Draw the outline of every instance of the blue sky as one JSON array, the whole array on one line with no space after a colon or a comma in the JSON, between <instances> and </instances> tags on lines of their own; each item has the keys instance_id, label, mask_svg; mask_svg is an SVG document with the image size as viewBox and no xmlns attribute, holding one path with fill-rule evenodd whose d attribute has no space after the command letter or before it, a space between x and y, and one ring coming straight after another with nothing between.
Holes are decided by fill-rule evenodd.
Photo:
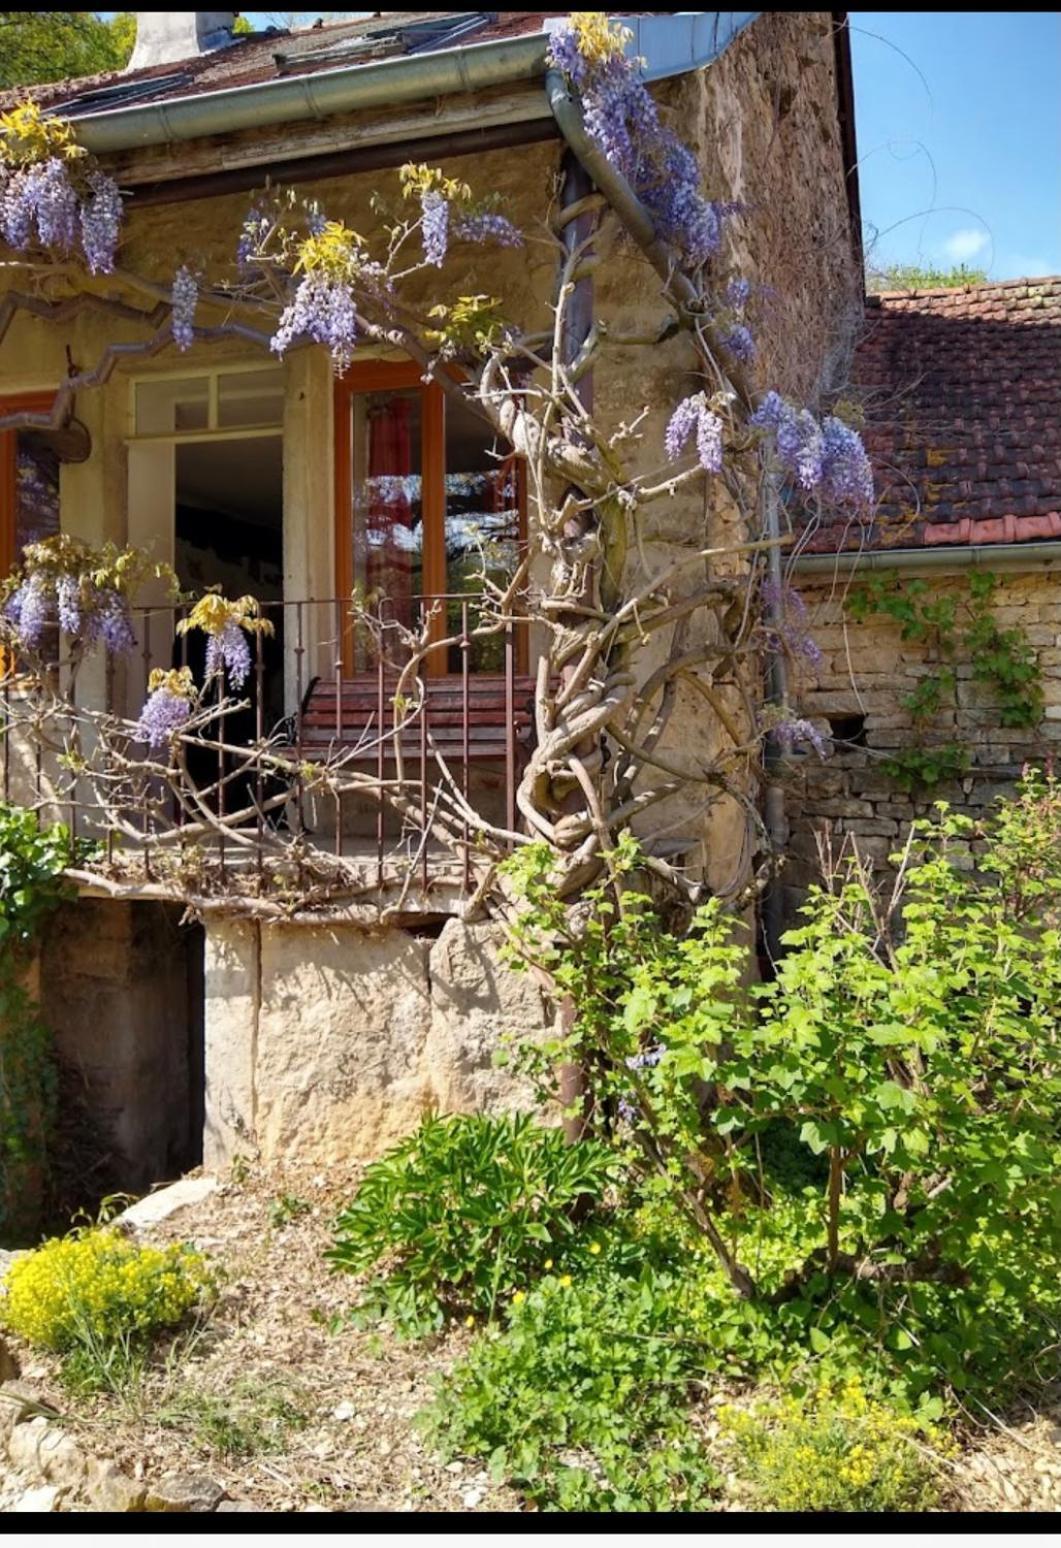
<instances>
[{"instance_id":1,"label":"blue sky","mask_svg":"<svg viewBox=\"0 0 1061 1548\"><path fill-rule=\"evenodd\" d=\"M1056 12L851 12L861 202L868 244L872 226L880 233L870 258L881 263L966 263L1000 279L1061 271L1061 18Z\"/></svg>"}]
</instances>

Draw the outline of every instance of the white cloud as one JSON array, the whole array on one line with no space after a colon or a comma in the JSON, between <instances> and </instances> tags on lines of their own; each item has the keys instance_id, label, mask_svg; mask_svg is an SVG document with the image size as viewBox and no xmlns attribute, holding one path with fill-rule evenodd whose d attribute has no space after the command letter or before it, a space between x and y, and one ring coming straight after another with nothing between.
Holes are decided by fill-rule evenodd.
<instances>
[{"instance_id":1,"label":"white cloud","mask_svg":"<svg viewBox=\"0 0 1061 1548\"><path fill-rule=\"evenodd\" d=\"M944 241L943 248L947 256L956 263L966 262L974 258L989 245L989 237L986 232L972 228L964 228L956 231Z\"/></svg>"},{"instance_id":2,"label":"white cloud","mask_svg":"<svg viewBox=\"0 0 1061 1548\"><path fill-rule=\"evenodd\" d=\"M1040 257L1015 254L1002 260L996 265L1001 278L1030 278L1055 275L1059 270L1058 264Z\"/></svg>"}]
</instances>

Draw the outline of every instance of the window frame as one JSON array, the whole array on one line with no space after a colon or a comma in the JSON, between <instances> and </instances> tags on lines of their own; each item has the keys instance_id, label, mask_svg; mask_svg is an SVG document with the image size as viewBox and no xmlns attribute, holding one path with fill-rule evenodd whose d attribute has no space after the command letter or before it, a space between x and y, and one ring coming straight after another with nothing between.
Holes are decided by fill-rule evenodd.
<instances>
[{"instance_id":1,"label":"window frame","mask_svg":"<svg viewBox=\"0 0 1061 1548\"><path fill-rule=\"evenodd\" d=\"M424 382L422 367L415 362L372 360L354 364L335 381L333 402L335 466L334 487L334 573L338 597L351 597L355 585L351 514L353 506L353 461L351 400L357 393L419 389L422 400L421 428L422 596L444 596L447 592L445 536L445 392L435 380ZM526 542L526 479L523 459L517 459L516 490L520 544ZM429 655L424 659L424 675L435 678L452 676L443 658ZM345 630L342 645L342 671L345 676L353 676L353 636ZM440 642L446 637L444 612L438 611L432 621L429 639ZM523 658L522 630L517 641L517 657Z\"/></svg>"},{"instance_id":2,"label":"window frame","mask_svg":"<svg viewBox=\"0 0 1061 1548\"><path fill-rule=\"evenodd\" d=\"M16 429L0 430L0 575L7 578L20 560L15 548L18 492L17 479L17 439L20 431ZM4 415L17 412L47 412L53 407L55 390L44 391L0 394L0 414ZM60 505L60 531L62 520L62 514Z\"/></svg>"}]
</instances>

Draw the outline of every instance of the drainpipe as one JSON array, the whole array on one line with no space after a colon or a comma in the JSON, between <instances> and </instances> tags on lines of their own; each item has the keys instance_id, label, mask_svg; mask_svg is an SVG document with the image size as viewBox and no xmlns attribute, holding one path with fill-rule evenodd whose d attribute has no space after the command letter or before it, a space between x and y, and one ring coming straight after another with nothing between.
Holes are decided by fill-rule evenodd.
<instances>
[{"instance_id":1,"label":"drainpipe","mask_svg":"<svg viewBox=\"0 0 1061 1548\"><path fill-rule=\"evenodd\" d=\"M1061 542L1031 540L1026 542L920 548L809 554L798 557L793 564L793 571L801 575L826 578L856 570L957 571L967 569L1035 571L1039 567L1050 569L1061 565Z\"/></svg>"},{"instance_id":2,"label":"drainpipe","mask_svg":"<svg viewBox=\"0 0 1061 1548\"><path fill-rule=\"evenodd\" d=\"M781 749L775 732L770 732L764 741L764 762L767 778L764 799L764 822L775 856L779 856L787 843L789 834L785 805L784 789L777 776L781 763ZM763 899L761 912L763 941L770 964L777 964L781 953L781 938L784 928L783 889L779 869L772 871ZM772 587L773 599L768 610L769 619L779 638L782 620L784 579L780 544L776 542L768 551L768 571ZM780 707L788 703L787 665L783 649L779 648L768 653L767 702ZM780 537L779 506L776 476L768 471L763 486L763 527L767 538L776 539Z\"/></svg>"}]
</instances>

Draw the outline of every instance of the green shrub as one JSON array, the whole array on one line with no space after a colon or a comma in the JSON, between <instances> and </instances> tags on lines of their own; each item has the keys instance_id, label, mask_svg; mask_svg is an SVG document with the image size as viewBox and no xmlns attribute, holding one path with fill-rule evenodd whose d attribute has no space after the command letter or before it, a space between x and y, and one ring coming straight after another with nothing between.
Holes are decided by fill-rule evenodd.
<instances>
[{"instance_id":1,"label":"green shrub","mask_svg":"<svg viewBox=\"0 0 1061 1548\"><path fill-rule=\"evenodd\" d=\"M62 1353L67 1374L75 1384L87 1387L115 1387L128 1377L137 1359L157 1331L178 1325L211 1289L211 1277L201 1255L180 1244L164 1248L137 1245L114 1229L94 1227L51 1240L15 1262L4 1277L0 1299L0 1321L31 1343Z\"/></svg>"},{"instance_id":2,"label":"green shrub","mask_svg":"<svg viewBox=\"0 0 1061 1548\"><path fill-rule=\"evenodd\" d=\"M530 1051L530 1069L546 1084L558 1065L577 1064L591 1074L596 1132L639 1154L640 1187L663 1191L715 1256L738 1300L762 1313L759 1327L784 1360L800 1345L845 1364L869 1360L914 1393L940 1386L997 1391L1019 1380L1039 1351L1057 1345L1061 1316L1061 936L1061 784L1034 775L995 817L978 823L939 804L932 819L919 824L886 886L849 850L810 895L772 981L746 987L747 935L716 898L679 929L668 928L651 898L633 889L641 858L627 835L609 857L609 873L571 910L552 886L548 848L525 845L509 871L527 906L515 935L521 957L546 971L577 1008L570 1030Z\"/></svg>"},{"instance_id":3,"label":"green shrub","mask_svg":"<svg viewBox=\"0 0 1061 1548\"><path fill-rule=\"evenodd\" d=\"M790 1512L884 1512L924 1510L937 1503L940 1490L940 1458L949 1448L943 1433L927 1420L869 1396L856 1377L840 1388L820 1387L803 1397L790 1396L745 1410L727 1408L720 1411L722 1433L731 1439L739 1458L738 1474L758 1508Z\"/></svg>"},{"instance_id":4,"label":"green shrub","mask_svg":"<svg viewBox=\"0 0 1061 1548\"><path fill-rule=\"evenodd\" d=\"M443 1455L486 1459L494 1479L507 1478L540 1507L566 1510L695 1510L707 1506L719 1480L691 1429L686 1411L689 1390L704 1368L699 1341L686 1332L675 1302L678 1280L650 1269L635 1277L604 1268L581 1276L553 1275L513 1302L508 1327L484 1332L465 1359L442 1381L434 1403L419 1417L423 1430Z\"/></svg>"},{"instance_id":5,"label":"green shrub","mask_svg":"<svg viewBox=\"0 0 1061 1548\"><path fill-rule=\"evenodd\" d=\"M353 1203L337 1218L335 1244L326 1254L336 1268L356 1273L382 1266L382 1276L371 1285L360 1303L363 1315L389 1316L402 1331L415 1332L440 1327L448 1314L493 1317L497 1304L543 1270L547 1262L559 1263L575 1248L577 1234L586 1232L587 1212L619 1170L608 1148L591 1142L568 1146L559 1131L536 1126L527 1116L428 1118L412 1136L367 1168Z\"/></svg>"}]
</instances>

